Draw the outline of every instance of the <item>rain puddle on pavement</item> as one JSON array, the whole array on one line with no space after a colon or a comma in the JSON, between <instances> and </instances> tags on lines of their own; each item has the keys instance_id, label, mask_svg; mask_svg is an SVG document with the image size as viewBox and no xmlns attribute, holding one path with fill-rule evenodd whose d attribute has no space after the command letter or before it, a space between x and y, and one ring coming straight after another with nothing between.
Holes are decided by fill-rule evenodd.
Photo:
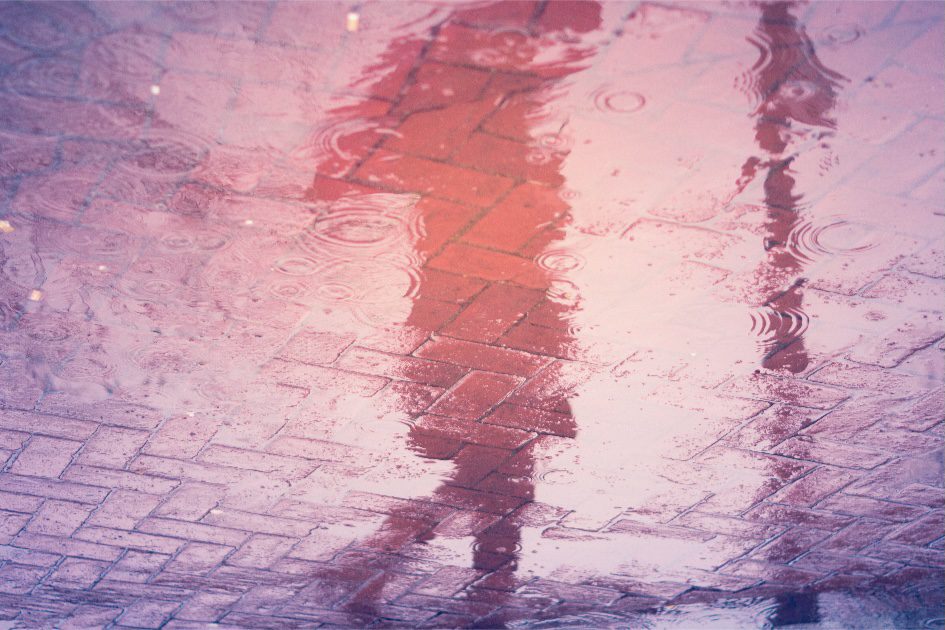
<instances>
[{"instance_id":1,"label":"rain puddle on pavement","mask_svg":"<svg viewBox=\"0 0 945 630\"><path fill-rule=\"evenodd\" d=\"M0 265L0 453L7 461L0 475L0 617L18 625L292 627L890 627L937 626L942 620L943 213L941 3L607 3L561 2L29 4L0 6Z\"/></svg>"}]
</instances>

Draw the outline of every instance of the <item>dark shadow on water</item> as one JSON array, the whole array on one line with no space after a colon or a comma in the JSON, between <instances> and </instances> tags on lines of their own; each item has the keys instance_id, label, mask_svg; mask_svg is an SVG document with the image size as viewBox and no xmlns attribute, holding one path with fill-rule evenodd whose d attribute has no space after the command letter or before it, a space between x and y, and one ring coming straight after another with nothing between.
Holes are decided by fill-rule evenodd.
<instances>
[{"instance_id":1,"label":"dark shadow on water","mask_svg":"<svg viewBox=\"0 0 945 630\"><path fill-rule=\"evenodd\" d=\"M818 595L815 591L807 593L789 593L775 597L776 609L769 619L772 627L781 627L800 624L816 623L821 620L818 605Z\"/></svg>"},{"instance_id":2,"label":"dark shadow on water","mask_svg":"<svg viewBox=\"0 0 945 630\"><path fill-rule=\"evenodd\" d=\"M762 3L755 39L749 39L759 50L761 56L752 70L751 91L760 100L754 112L756 142L763 156L749 158L742 168L741 189L758 176L763 177L764 205L767 216L763 241L768 260L757 276L765 306L772 311L772 326L766 341L762 364L764 368L799 373L805 370L810 362L804 339L808 315L805 311L803 296L805 257L791 241L803 222L803 194L795 188L792 165L803 149L805 127L818 129L817 142L825 142L837 125L831 114L836 104L843 76L823 66L817 57L813 43L791 11L795 5L791 2Z\"/></svg>"}]
</instances>

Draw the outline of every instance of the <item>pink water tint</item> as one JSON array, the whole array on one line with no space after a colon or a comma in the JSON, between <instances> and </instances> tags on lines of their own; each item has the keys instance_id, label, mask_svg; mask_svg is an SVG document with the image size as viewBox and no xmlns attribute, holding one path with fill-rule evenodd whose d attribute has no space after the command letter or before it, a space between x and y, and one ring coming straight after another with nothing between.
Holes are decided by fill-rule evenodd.
<instances>
[{"instance_id":1,"label":"pink water tint","mask_svg":"<svg viewBox=\"0 0 945 630\"><path fill-rule=\"evenodd\" d=\"M3 338L0 400L3 615L21 625L299 625L477 627L653 625L779 626L795 623L886 627L936 623L941 589L942 263L940 6L909 3L636 4L579 2L446 4L364 3L82 5L44 4L4 7L3 140Z\"/></svg>"}]
</instances>

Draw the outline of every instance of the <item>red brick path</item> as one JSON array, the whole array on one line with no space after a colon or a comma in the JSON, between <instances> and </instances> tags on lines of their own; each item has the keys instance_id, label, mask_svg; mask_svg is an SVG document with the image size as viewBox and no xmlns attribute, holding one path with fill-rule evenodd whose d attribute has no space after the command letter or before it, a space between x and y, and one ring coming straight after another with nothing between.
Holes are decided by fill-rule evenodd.
<instances>
[{"instance_id":1,"label":"red brick path","mask_svg":"<svg viewBox=\"0 0 945 630\"><path fill-rule=\"evenodd\" d=\"M348 6L325 3L0 5L0 267L0 618L25 627L466 627L555 620L597 626L654 615L697 614L727 600L764 601L769 621L914 624L940 615L943 559L943 139L942 5L930 3L841 3L750 7L564 2L446 6L364 3L356 32L344 32Z\"/></svg>"}]
</instances>

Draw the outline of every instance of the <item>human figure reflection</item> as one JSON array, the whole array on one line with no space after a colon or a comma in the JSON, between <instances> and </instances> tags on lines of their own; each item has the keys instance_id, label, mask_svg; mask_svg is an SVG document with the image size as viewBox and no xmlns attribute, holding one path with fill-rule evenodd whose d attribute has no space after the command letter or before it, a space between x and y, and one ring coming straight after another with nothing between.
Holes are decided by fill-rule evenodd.
<instances>
[{"instance_id":1,"label":"human figure reflection","mask_svg":"<svg viewBox=\"0 0 945 630\"><path fill-rule=\"evenodd\" d=\"M439 41L457 49L433 50L412 70L416 83L402 92L384 125L388 138L381 148L400 153L412 153L411 147L423 146L437 157L478 171L497 172L513 182L509 198L522 199L504 207L509 219L528 236L517 246L502 245L522 267L521 274L529 278L525 286L499 281L488 282L482 292L507 290L532 295L540 305L555 279L531 259L559 236L544 228L569 209L557 194L563 181L558 169L566 151L544 132L540 142L521 140L540 136L536 114L552 98L553 88L579 69L581 60L594 53L594 48L580 44L580 36L601 27L601 6L595 2L535 4L530 16L518 16L529 4L485 6L468 11L457 10L441 24ZM377 532L354 546L373 551L424 555L422 547L439 538L470 541L473 568L487 578L487 590L479 594L498 608L515 584L522 534L513 510L535 499L535 463L530 450L513 443L478 443L488 426L500 433L505 427L483 424L483 417L441 411L415 418L406 437L409 448L421 458L451 460L454 469L432 493L412 498L444 506L452 511L448 533L424 524L411 504L391 511ZM445 241L458 239L483 210L471 209L466 220L453 222L449 236L431 234L450 224L438 202L423 199L418 206L429 234L413 244L417 261L429 261L441 251ZM349 612L381 617L403 556L388 556L383 574L363 587L344 606ZM431 323L430 304L442 299L442 286L433 279L441 270L421 275L412 310L404 320L389 324L434 335L441 324ZM402 184L416 177L397 156L372 164L372 179L360 171L343 178L356 186L378 179L408 193L426 193ZM435 76L469 73L468 65L478 66L474 71L488 78L475 99L462 90L439 89ZM563 320L567 310L551 307L545 341L562 348L572 341ZM461 128L438 147L429 141L442 131L417 122L428 114ZM487 327L494 326L490 313L479 323L472 317L461 337L474 342L490 343ZM573 437L576 430L566 401L559 406L554 434ZM478 184L456 180L449 183L453 197L469 197ZM492 116L501 115L501 133L484 134L476 126ZM479 154L483 143L495 141L511 147L504 155ZM322 174L327 166L336 175L347 167L329 155L318 162ZM522 432L543 430L522 416L512 422ZM493 272L468 268L455 273L490 280ZM392 41L391 49L412 49L416 41ZM468 56L462 65L451 66L448 60L455 55ZM365 147L359 161L363 163L373 147ZM476 118L464 129L466 116ZM422 84L425 77L431 77L432 86Z\"/></svg>"},{"instance_id":2,"label":"human figure reflection","mask_svg":"<svg viewBox=\"0 0 945 630\"><path fill-rule=\"evenodd\" d=\"M766 263L758 275L759 289L765 305L774 311L773 328L767 342L762 364L765 368L799 373L806 369L809 359L804 340L803 270L806 261L791 245L792 235L800 223L803 195L796 191L791 166L802 150L801 142L821 142L835 129L836 123L830 114L835 105L843 76L824 67L818 59L812 42L791 12L792 2L761 3L761 14L756 31L758 41L752 40L762 55L752 70L753 88L762 100L754 112L756 140L763 157L750 157L743 166L738 188L743 189L759 175L763 177L764 205L767 213L766 232L763 242L767 255Z\"/></svg>"}]
</instances>

